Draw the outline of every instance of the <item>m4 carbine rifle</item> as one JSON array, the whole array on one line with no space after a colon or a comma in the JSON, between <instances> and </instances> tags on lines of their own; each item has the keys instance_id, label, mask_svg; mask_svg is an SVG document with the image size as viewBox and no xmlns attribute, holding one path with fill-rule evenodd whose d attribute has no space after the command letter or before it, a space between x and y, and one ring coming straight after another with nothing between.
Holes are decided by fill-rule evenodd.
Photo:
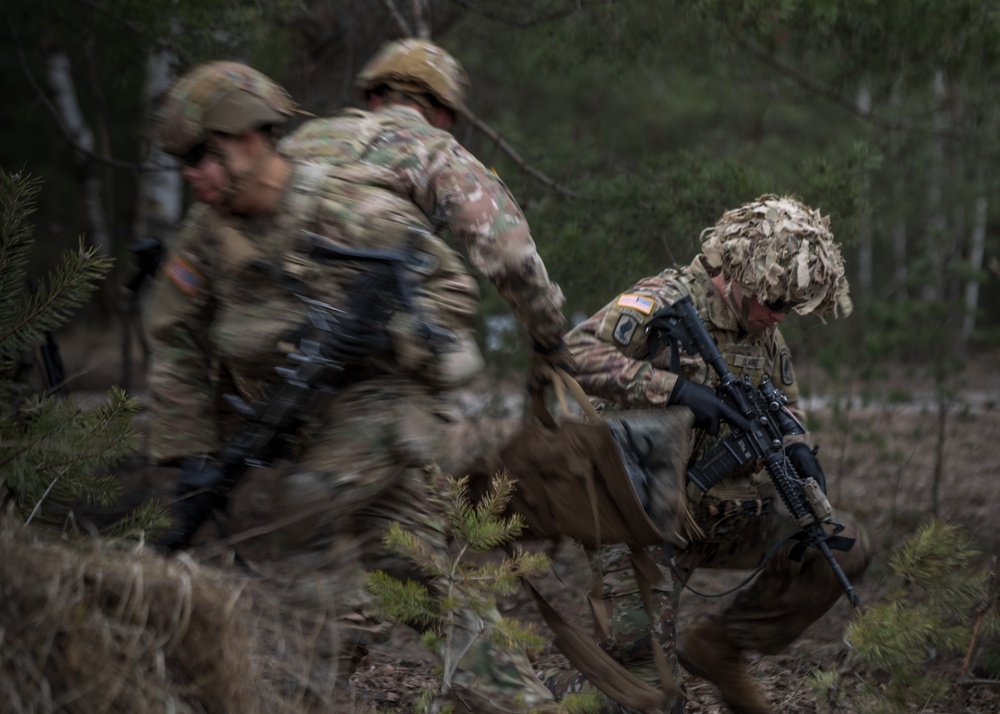
<instances>
[{"instance_id":1,"label":"m4 carbine rifle","mask_svg":"<svg viewBox=\"0 0 1000 714\"><path fill-rule=\"evenodd\" d=\"M226 399L247 421L245 428L226 445L215 458L186 459L177 488L173 527L159 543L161 549L171 552L189 547L196 530L217 511L224 509L227 497L249 467L262 467L287 450L287 445L294 440L305 420L320 409L349 377L350 368L361 364L369 357L391 354L390 336L386 328L392 314L397 310L414 311L409 272L413 252L369 251L335 246L322 236L308 232L313 242L312 257L322 262L355 261L371 264L355 285L345 311L296 293L308 306L307 323L300 332L315 335L314 339L298 338L298 351L288 354L291 366L277 368L279 379L267 398L249 403L234 395L226 395ZM444 330L421 322L422 335L432 349L446 335ZM420 234L415 228L410 248Z\"/></svg>"},{"instance_id":2,"label":"m4 carbine rifle","mask_svg":"<svg viewBox=\"0 0 1000 714\"><path fill-rule=\"evenodd\" d=\"M813 478L801 479L784 451L784 436L804 434L805 430L787 408L787 397L768 380L763 380L759 386L754 386L748 377L738 378L731 372L688 295L655 314L649 330L659 332L657 339L668 342L676 359L678 342L687 353L700 355L719 377L716 393L720 399L746 417L747 429L731 423L732 434L724 438L688 470L687 478L705 493L729 474L751 464L762 463L769 475L774 488L800 530L795 537L799 542L789 556L796 561L801 560L806 547L816 548L824 554L853 607L861 602L831 550L847 551L854 545L854 539L838 535L845 525L833 521L830 503L819 484ZM679 374L675 358L674 371ZM833 529L828 534L825 525Z\"/></svg>"}]
</instances>

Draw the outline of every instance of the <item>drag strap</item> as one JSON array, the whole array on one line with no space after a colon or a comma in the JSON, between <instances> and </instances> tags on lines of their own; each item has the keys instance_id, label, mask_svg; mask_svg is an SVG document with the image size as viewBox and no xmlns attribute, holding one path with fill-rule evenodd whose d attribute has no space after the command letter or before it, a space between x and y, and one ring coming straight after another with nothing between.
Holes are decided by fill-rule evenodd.
<instances>
[{"instance_id":1,"label":"drag strap","mask_svg":"<svg viewBox=\"0 0 1000 714\"><path fill-rule=\"evenodd\" d=\"M554 644L573 666L581 672L595 687L622 706L648 714L659 714L665 704L664 693L641 680L613 659L579 628L565 621L531 583L525 579L525 585L535 601L545 621L555 635Z\"/></svg>"}]
</instances>

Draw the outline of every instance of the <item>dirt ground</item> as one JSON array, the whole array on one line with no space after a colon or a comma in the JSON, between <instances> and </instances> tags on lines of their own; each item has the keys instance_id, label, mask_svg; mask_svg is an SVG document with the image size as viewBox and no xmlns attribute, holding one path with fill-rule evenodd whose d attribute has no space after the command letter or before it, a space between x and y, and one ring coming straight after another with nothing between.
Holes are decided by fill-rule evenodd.
<instances>
[{"instance_id":1,"label":"dirt ground","mask_svg":"<svg viewBox=\"0 0 1000 714\"><path fill-rule=\"evenodd\" d=\"M894 580L887 561L892 550L934 516L967 530L982 551L982 568L1000 551L1000 521L995 500L1000 454L1000 373L994 368L1000 353L978 357L938 400L934 399L935 386L917 373L888 376L865 382L832 384L807 366L798 368L803 381L811 379L815 398L810 398L810 427L830 484L831 501L864 524L878 551L864 582L855 585L864 604L876 603ZM854 614L845 597L783 655L753 658L750 667L776 711L789 714L816 714L838 710L830 702L820 702L807 684L807 675L816 670L842 670L848 650L842 631ZM391 709L399 692L409 691L409 672L426 672L428 659L413 657L413 638L404 631L385 650L372 652L356 682L367 698ZM590 585L582 550L566 542L556 551L559 575L541 580L545 593L567 618L590 632L592 625L581 594ZM720 714L727 711L710 683L686 675L687 714ZM513 427L508 421L498 422L486 415L467 424L458 442L483 448ZM697 572L689 584L703 592L718 592L739 583L746 572ZM967 713L1000 712L1000 686L983 685L972 689ZM927 671L957 680L964 653L932 654ZM681 600L680 626L713 607L712 603L685 591ZM507 604L507 613L527 621L540 622L529 597L521 597ZM964 711L944 704L912 710L928 712ZM558 654L542 652L540 666L560 662ZM856 685L847 671L843 687Z\"/></svg>"},{"instance_id":2,"label":"dirt ground","mask_svg":"<svg viewBox=\"0 0 1000 714\"><path fill-rule=\"evenodd\" d=\"M893 549L934 516L967 530L983 550L983 568L1000 550L1000 519L995 499L1000 455L1000 352L980 355L936 398L934 385L916 368L865 380L831 382L817 369L799 364L799 379L810 386L810 427L830 484L831 501L865 525L878 551L865 581L856 585L864 603L877 603L893 579L887 560ZM750 669L777 711L790 714L815 714L837 710L830 702L819 702L805 680L813 670L840 668L848 651L841 634L853 615L845 598L783 655L754 658ZM360 698L380 712L406 712L420 689L434 684L433 661L410 630L397 627L388 643L370 651L353 680ZM466 418L454 431L451 442L459 449L455 462L500 441L516 427L517 386L490 381L472 390ZM538 583L565 617L589 630L591 626L582 595L589 583L582 551L571 543L563 543L556 552L557 567ZM277 484L273 474L261 472L244 481L232 501L231 533L237 534L266 522ZM172 473L135 463L123 472L130 500L166 495ZM716 714L724 711L711 684L687 676L688 714ZM974 688L969 712L1000 712L1000 687L985 685ZM691 584L698 589L717 591L739 581L743 574L696 573ZM525 621L541 623L527 595L502 602L502 610ZM937 652L928 667L957 678L964 653ZM712 605L685 592L679 621L682 625ZM549 649L537 654L541 666L560 662L559 654ZM939 705L912 710L921 712L963 711ZM252 557L255 553L252 539L241 548ZM848 671L844 687L853 686Z\"/></svg>"}]
</instances>

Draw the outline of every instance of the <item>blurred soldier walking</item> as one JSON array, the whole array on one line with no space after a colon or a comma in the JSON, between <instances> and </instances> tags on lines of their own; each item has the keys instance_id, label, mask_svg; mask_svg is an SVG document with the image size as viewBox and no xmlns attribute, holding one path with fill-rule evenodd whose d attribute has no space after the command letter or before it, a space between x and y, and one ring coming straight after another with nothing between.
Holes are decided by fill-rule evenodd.
<instances>
[{"instance_id":1,"label":"blurred soldier walking","mask_svg":"<svg viewBox=\"0 0 1000 714\"><path fill-rule=\"evenodd\" d=\"M156 128L166 150L183 161L183 173L200 202L190 211L172 247L151 300L147 322L153 353L149 382L152 413L150 451L154 461L181 465L174 521L182 526L213 497L198 490L218 451L240 422L220 407L220 395L230 390L248 401L264 397L307 326L307 306L296 293L339 309L351 304L356 265L324 265L312 259L309 230L333 246L410 254L413 315L397 310L385 324L367 326L387 333L391 347L382 353L354 355L322 413L306 415L299 449L282 483L286 508L323 512L296 527L294 561L305 573L327 565L341 567L347 550L353 575L338 587L334 608L350 610L341 623L364 621L368 601L363 572L375 568L419 578L385 550L380 537L396 521L443 549L446 545L430 476L442 450L442 427L452 414L448 394L478 372L483 362L471 334L480 296L464 260L494 282L544 360L562 361L562 292L550 281L516 202L501 182L446 132L465 103L469 80L456 59L427 41L406 40L388 44L362 71L357 82L371 110L349 109L333 117L309 121L279 145L277 134L297 110L290 96L270 79L243 64L215 62L195 67L169 90ZM536 679L524 654L499 653L481 635L495 613L467 614L463 617L467 638L456 637L455 651L466 664L456 683L466 710L479 712L545 709L553 695ZM349 660L355 652L351 641L341 654ZM182 538L167 544L173 548L189 546ZM445 340L429 341L428 329Z\"/></svg>"},{"instance_id":2,"label":"blurred soldier walking","mask_svg":"<svg viewBox=\"0 0 1000 714\"><path fill-rule=\"evenodd\" d=\"M850 314L851 306L842 258L826 218L793 198L768 195L724 214L716 225L702 234L702 249L689 266L642 279L568 334L566 340L577 365L577 380L605 411L682 405L694 412L694 462L728 431L724 419L741 419L713 390L719 378L700 356L681 352L672 369L671 350L655 343L647 327L656 312L689 295L735 377L748 376L755 385L768 378L788 397L790 414L804 424L791 354L778 328L790 310L802 315ZM732 712L755 714L775 712L748 676L743 656L746 651L774 654L785 648L844 595L840 584L819 550L807 549L800 563L789 557L796 541L783 542L799 530L775 495L766 471L731 474L705 494L688 482L688 505L694 522L673 549L658 547L650 549L666 578L654 592L652 624L640 597L627 547L605 546L595 561L604 575L604 603L613 633L605 648L619 661L650 684L659 684L651 648L658 647L673 657L677 608L683 584L696 568L764 568L755 579L679 635L675 657L688 672L715 683ZM806 434L785 437L786 454L802 478L813 477L825 489L825 477ZM844 516L838 518L847 525L844 536L857 539L852 548L835 556L850 580L862 576L871 556L866 535ZM579 690L582 679L562 686ZM683 712L683 702L676 702L671 712ZM622 711L609 701L607 711ZM784 542L770 558L767 551Z\"/></svg>"}]
</instances>

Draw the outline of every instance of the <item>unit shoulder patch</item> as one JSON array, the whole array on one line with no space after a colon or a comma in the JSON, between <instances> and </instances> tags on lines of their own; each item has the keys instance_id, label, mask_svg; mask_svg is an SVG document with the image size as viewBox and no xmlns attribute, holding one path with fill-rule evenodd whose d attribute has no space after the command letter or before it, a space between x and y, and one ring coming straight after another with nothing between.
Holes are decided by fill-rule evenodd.
<instances>
[{"instance_id":1,"label":"unit shoulder patch","mask_svg":"<svg viewBox=\"0 0 1000 714\"><path fill-rule=\"evenodd\" d=\"M790 350L787 346L781 348L779 355L779 362L780 378L783 385L787 387L792 385L795 381L794 373L791 362L791 355Z\"/></svg>"},{"instance_id":2,"label":"unit shoulder patch","mask_svg":"<svg viewBox=\"0 0 1000 714\"><path fill-rule=\"evenodd\" d=\"M640 323L636 318L628 314L622 314L619 318L614 330L613 335L615 342L623 346L629 346L633 338Z\"/></svg>"},{"instance_id":3,"label":"unit shoulder patch","mask_svg":"<svg viewBox=\"0 0 1000 714\"><path fill-rule=\"evenodd\" d=\"M164 273L176 286L182 292L191 296L197 295L205 279L200 274L187 260L180 256L174 255L169 258L163 269Z\"/></svg>"}]
</instances>

